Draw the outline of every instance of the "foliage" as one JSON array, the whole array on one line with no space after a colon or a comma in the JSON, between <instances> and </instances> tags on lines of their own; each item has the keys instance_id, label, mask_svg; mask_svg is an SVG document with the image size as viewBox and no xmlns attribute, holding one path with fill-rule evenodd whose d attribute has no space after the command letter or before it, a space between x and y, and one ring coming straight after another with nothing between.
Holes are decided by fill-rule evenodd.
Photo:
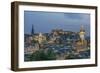
<instances>
[{"instance_id":1,"label":"foliage","mask_svg":"<svg viewBox=\"0 0 100 73\"><path fill-rule=\"evenodd\" d=\"M40 49L42 50L37 51L30 56L30 61L36 61L49 60L55 60L56 59L55 52L54 54L53 50L49 49L46 51L44 49Z\"/></svg>"}]
</instances>

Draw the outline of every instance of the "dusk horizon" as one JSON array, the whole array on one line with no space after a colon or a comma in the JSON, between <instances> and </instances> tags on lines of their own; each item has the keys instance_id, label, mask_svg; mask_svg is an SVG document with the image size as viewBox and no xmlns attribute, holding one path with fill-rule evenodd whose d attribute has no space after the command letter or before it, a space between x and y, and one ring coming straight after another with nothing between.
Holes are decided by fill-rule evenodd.
<instances>
[{"instance_id":1,"label":"dusk horizon","mask_svg":"<svg viewBox=\"0 0 100 73\"><path fill-rule=\"evenodd\" d=\"M90 35L90 15L86 13L72 13L56 12L50 12L34 11L24 11L24 34L31 34L31 30L33 26L34 28L34 32L37 33L48 33L52 31L54 29L63 29L65 31L79 32L80 31L80 27L83 26L84 26L85 32L86 30L86 35L90 36L88 35Z\"/></svg>"}]
</instances>

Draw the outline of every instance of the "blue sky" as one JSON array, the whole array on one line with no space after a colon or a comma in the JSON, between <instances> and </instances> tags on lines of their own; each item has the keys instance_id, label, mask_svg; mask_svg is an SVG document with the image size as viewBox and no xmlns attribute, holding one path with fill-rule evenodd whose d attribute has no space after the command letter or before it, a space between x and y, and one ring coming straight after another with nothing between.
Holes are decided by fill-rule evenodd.
<instances>
[{"instance_id":1,"label":"blue sky","mask_svg":"<svg viewBox=\"0 0 100 73\"><path fill-rule=\"evenodd\" d=\"M31 33L32 25L34 25L34 29L35 33L39 33L39 32L43 33L47 33L51 31L53 29L58 29L56 28L61 29L62 29L66 31L70 31L79 32L81 25L83 25L87 35L91 34L90 33L90 14L80 13L71 13L57 12L47 12L33 11L24 11L24 32L25 34L29 34Z\"/></svg>"}]
</instances>

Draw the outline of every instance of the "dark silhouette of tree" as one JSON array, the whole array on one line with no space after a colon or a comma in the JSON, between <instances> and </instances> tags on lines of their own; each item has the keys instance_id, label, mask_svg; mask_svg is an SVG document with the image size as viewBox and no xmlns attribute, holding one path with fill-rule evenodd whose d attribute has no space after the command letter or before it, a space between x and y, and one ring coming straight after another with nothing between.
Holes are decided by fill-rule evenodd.
<instances>
[{"instance_id":1,"label":"dark silhouette of tree","mask_svg":"<svg viewBox=\"0 0 100 73\"><path fill-rule=\"evenodd\" d=\"M46 52L43 48L42 50L37 51L30 56L30 61L36 61L49 60L55 60L56 58L56 56L54 52L52 51L54 50L48 49Z\"/></svg>"}]
</instances>

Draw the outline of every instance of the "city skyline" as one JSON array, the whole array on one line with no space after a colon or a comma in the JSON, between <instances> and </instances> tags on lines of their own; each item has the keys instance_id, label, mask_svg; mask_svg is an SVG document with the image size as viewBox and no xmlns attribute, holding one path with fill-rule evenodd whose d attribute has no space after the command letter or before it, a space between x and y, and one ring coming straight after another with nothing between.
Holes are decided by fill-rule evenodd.
<instances>
[{"instance_id":1,"label":"city skyline","mask_svg":"<svg viewBox=\"0 0 100 73\"><path fill-rule=\"evenodd\" d=\"M39 32L43 33L47 33L51 32L52 29L62 29L66 31L79 32L81 25L83 25L86 32L86 36L87 34L89 37L90 33L90 16L89 14L79 13L70 13L56 12L47 12L33 11L24 11L24 33L27 34L31 34L31 30L33 25L34 27L34 32L37 33L41 33Z\"/></svg>"}]
</instances>

